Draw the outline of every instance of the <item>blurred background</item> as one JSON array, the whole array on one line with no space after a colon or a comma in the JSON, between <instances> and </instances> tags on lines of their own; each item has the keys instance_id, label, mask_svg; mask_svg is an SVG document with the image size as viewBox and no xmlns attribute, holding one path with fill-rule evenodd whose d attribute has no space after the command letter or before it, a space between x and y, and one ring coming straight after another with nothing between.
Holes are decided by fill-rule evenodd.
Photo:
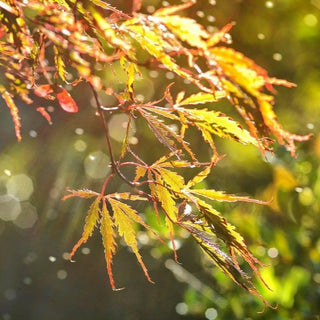
<instances>
[{"instance_id":1,"label":"blurred background","mask_svg":"<svg viewBox=\"0 0 320 320\"><path fill-rule=\"evenodd\" d=\"M309 142L298 145L298 158L294 159L281 147L275 147L275 154L266 160L254 149L223 140L217 142L221 154L228 154L214 169L205 186L211 188L273 201L268 207L249 204L216 205L226 217L245 237L250 249L266 266L260 271L273 292L257 284L261 292L276 309L267 308L262 314L263 305L257 299L238 287L209 262L191 239L181 231L176 240L180 264L175 263L170 245L157 243L143 230L139 231L140 249L155 285L147 282L133 254L120 243L114 264L114 272L117 285L126 289L113 293L108 282L102 245L98 232L77 252L75 264L68 261L68 253L80 236L88 202L77 199L61 200L67 189L90 188L99 191L109 169L105 165L108 160L102 129L98 126L91 94L84 85L73 89L73 95L81 110L75 115L66 114L54 105L49 107L54 123L51 127L35 112L21 106L23 141L17 144L10 115L4 101L0 102L0 320L12 320L123 319L127 320L194 319L320 319L320 209L320 107L320 0L276 0L272 1L240 0L198 0L197 4L185 13L199 21L211 32L234 20L236 24L232 30L232 47L242 52L268 70L270 75L292 81L298 85L295 89L278 88L275 109L281 122L287 130L300 134L314 133L314 137ZM142 70L143 78L137 81L136 88L146 101L155 99L168 81L174 81L175 77L173 73ZM147 161L159 153L147 129L137 130L132 129L131 144ZM113 116L110 124L114 147L119 151L127 118L120 114ZM144 0L142 12L151 13L158 7L180 2L175 1ZM142 204L136 208L146 216L147 222L156 228L163 228L157 223L151 208ZM111 70L105 70L105 79L121 90L125 83L115 79ZM112 1L122 10L129 11L130 1ZM101 96L104 106L114 106L115 102L108 96ZM232 113L230 106L217 103L217 108ZM111 187L115 190L124 190L125 186L115 182Z\"/></svg>"}]
</instances>

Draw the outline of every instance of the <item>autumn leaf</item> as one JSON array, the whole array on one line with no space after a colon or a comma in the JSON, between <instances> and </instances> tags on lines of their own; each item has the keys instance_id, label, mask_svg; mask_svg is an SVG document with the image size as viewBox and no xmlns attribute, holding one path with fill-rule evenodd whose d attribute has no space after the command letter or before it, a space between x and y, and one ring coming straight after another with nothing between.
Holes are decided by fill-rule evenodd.
<instances>
[{"instance_id":1,"label":"autumn leaf","mask_svg":"<svg viewBox=\"0 0 320 320\"><path fill-rule=\"evenodd\" d=\"M114 281L112 269L113 257L116 252L116 243L115 238L116 236L114 228L114 223L109 212L105 201L103 201L102 208L100 226L100 232L102 236L103 243L105 254L105 258L107 265L107 270L111 286L113 290L116 290L115 282Z\"/></svg>"},{"instance_id":2,"label":"autumn leaf","mask_svg":"<svg viewBox=\"0 0 320 320\"><path fill-rule=\"evenodd\" d=\"M84 243L86 243L89 238L92 234L95 227L98 221L99 217L99 207L101 199L100 197L97 197L91 205L88 211L88 213L86 217L83 232L81 237L73 248L70 254L69 259L72 260L72 258L76 252L79 247Z\"/></svg>"},{"instance_id":3,"label":"autumn leaf","mask_svg":"<svg viewBox=\"0 0 320 320\"><path fill-rule=\"evenodd\" d=\"M20 132L21 125L18 108L17 107L12 97L7 91L3 91L2 87L1 89L0 87L0 92L2 92L2 97L5 101L7 105L10 110L11 115L15 126L15 133L18 141L21 141L21 130Z\"/></svg>"},{"instance_id":4,"label":"autumn leaf","mask_svg":"<svg viewBox=\"0 0 320 320\"><path fill-rule=\"evenodd\" d=\"M56 94L58 101L60 105L63 110L70 113L74 113L78 112L78 107L76 103L68 92L67 90L60 86L57 86L55 89Z\"/></svg>"}]
</instances>

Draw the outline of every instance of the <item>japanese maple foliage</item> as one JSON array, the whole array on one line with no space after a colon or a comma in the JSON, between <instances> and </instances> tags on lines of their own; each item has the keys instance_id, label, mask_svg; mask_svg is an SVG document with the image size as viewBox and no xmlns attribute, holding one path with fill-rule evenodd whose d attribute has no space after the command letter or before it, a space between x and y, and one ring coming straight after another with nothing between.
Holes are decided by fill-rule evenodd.
<instances>
[{"instance_id":1,"label":"japanese maple foliage","mask_svg":"<svg viewBox=\"0 0 320 320\"><path fill-rule=\"evenodd\" d=\"M295 84L268 76L268 72L242 54L227 46L228 34L234 24L228 24L212 34L196 21L181 13L194 5L195 1L188 1L179 5L160 8L152 14L140 13L143 2L138 0L132 1L132 11L126 14L102 0L30 0L26 1L0 0L0 67L1 71L0 92L11 113L17 138L21 141L19 109L15 101L19 99L33 107L51 123L51 119L45 108L47 100L56 100L64 111L73 113L78 112L77 103L66 89L65 85L77 86L80 82L86 83L92 90L111 161L112 173L107 176L100 192L88 190L72 190L64 199L72 197L89 198L93 200L86 217L82 236L71 252L70 259L75 255L77 248L87 241L97 226L100 231L105 251L107 271L112 289L117 289L113 275L112 264L117 248L117 238L122 237L127 245L132 249L148 280L152 281L138 249L136 230L133 225L137 223L151 232L162 242L163 235L157 235L128 202L147 201L153 204L156 214L163 214L174 249L175 226L187 230L211 260L226 274L240 286L263 299L237 261L237 257L242 257L257 277L261 279L258 268L260 263L250 252L244 239L213 205L213 201L264 203L260 201L211 189L201 189L196 186L207 177L220 158L215 145L215 136L230 139L245 145L253 145L263 153L272 150L270 134L294 156L296 152L295 141L307 141L310 136L300 136L287 132L279 123L273 109L274 101L273 86L280 85L291 87ZM135 95L135 80L141 68L164 69L173 72L177 78L186 79L197 92L188 96L182 90L174 97L171 92L175 84L169 82L161 100L142 102ZM131 123L133 118L139 118L146 122L156 141L169 150L153 163L146 163L130 146L128 140ZM125 113L129 118L121 153L117 158L114 154L108 128L108 122L111 112L101 104L98 94L99 90L115 97L118 103L112 112ZM118 61L126 77L126 89L120 92L106 84L104 78L95 71L96 63L106 67ZM212 155L204 162L199 160L185 133L197 129ZM223 99L230 102L243 119L242 124L215 109L215 103ZM108 193L108 181L117 176L132 187L132 192ZM136 176L132 180L123 173L123 167L131 167ZM194 176L187 180L180 172L182 168L191 172ZM141 61L139 51L144 51L148 59ZM35 97L44 101L42 105L34 103ZM75 80L68 82L70 73ZM181 57L188 63L181 65Z\"/></svg>"}]
</instances>

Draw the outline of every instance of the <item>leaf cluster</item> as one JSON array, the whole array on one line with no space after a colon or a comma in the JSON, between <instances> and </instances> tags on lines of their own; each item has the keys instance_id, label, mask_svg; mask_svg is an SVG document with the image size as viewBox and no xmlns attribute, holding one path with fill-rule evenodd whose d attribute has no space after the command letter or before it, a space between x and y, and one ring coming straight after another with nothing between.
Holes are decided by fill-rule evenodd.
<instances>
[{"instance_id":1,"label":"leaf cluster","mask_svg":"<svg viewBox=\"0 0 320 320\"><path fill-rule=\"evenodd\" d=\"M154 207L156 214L163 213L173 247L175 226L187 230L211 260L236 283L255 295L261 297L238 261L237 256L243 258L251 268L252 272L262 280L258 270L259 262L250 252L243 238L231 224L214 207L212 201L234 202L239 201L261 203L263 202L210 189L198 189L197 184L204 180L221 158L215 146L215 137L231 139L242 144L256 146L263 154L272 150L270 133L294 156L296 150L295 141L306 141L311 136L300 136L287 132L279 123L273 109L275 85L295 86L289 82L270 77L266 71L244 55L227 46L232 23L211 34L200 23L180 13L194 5L195 1L188 1L179 5L160 8L152 14L141 13L142 1L133 1L131 13L124 13L102 0L32 0L26 1L2 0L0 16L0 91L12 115L17 139L21 140L19 111L14 99L19 98L42 114L50 124L51 118L45 108L34 101L56 100L64 111L74 113L80 110L65 86L76 86L81 82L87 83L91 89L106 138L107 146L111 161L112 173L106 179L100 193L87 190L72 191L67 197L94 198L87 215L82 236L72 250L71 258L80 245L86 242L98 224L102 237L111 288L116 289L112 268L113 257L116 252L117 233L133 251L147 278L151 282L150 276L139 252L134 223L139 224L152 232L137 211L128 205L126 201L149 201ZM152 70L169 70L179 78L187 81L196 93L187 96L183 90L174 97L171 93L175 83L168 84L161 100L143 102L135 95L135 80L144 68ZM137 118L145 121L157 142L167 148L167 153L149 165L135 153L129 143L130 124ZM108 127L108 121L112 112L127 113L129 118L121 152L117 159L114 155ZM126 76L126 88L122 93L107 85L95 66L101 69L110 68L114 63L118 63ZM198 130L211 155L206 162L201 162L194 147L188 141L186 131ZM214 109L215 103L221 100L229 101L243 119L241 123ZM132 187L132 193L106 193L108 181L116 176ZM101 104L98 95L100 91L115 97L118 103L116 107L108 109ZM135 176L132 180L124 174L122 167L132 166ZM190 170L194 176L186 182L180 170ZM143 60L140 56L140 51L145 53Z\"/></svg>"}]
</instances>

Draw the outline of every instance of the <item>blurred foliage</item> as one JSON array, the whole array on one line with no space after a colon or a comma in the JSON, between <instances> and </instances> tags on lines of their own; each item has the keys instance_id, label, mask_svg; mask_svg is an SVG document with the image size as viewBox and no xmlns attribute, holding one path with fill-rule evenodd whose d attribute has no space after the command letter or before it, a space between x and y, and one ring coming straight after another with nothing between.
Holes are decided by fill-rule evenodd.
<instances>
[{"instance_id":1,"label":"blurred foliage","mask_svg":"<svg viewBox=\"0 0 320 320\"><path fill-rule=\"evenodd\" d=\"M243 52L268 70L270 75L287 79L298 84L296 89L279 89L276 110L281 121L287 129L302 134L313 132L315 137L309 142L299 146L298 159L292 159L281 146L265 161L254 148L239 146L232 142L220 141L221 147L228 156L216 166L206 186L218 189L222 186L229 192L247 194L270 202L269 206L222 204L218 207L246 238L251 250L266 266L261 269L262 275L273 291L260 287L262 292L276 309L267 309L261 314L262 305L243 290L237 287L201 255L191 240L182 231L177 248L181 266L172 262L173 253L167 244L152 248L153 239L143 232L138 233L142 254L156 285L150 286L137 271L138 267L132 256L121 247L115 266L116 276L128 288L116 293L110 292L105 276L104 259L98 239L93 238L83 250L78 263L70 264L65 257L78 235L88 203L84 202L60 203L66 188L100 187L102 180L96 174L90 175L84 164L90 162L90 154L101 151L104 144L100 130L94 123L90 124L87 114L67 115L57 111L52 114L54 124L50 128L43 119L36 121L28 112L22 115L25 140L18 145L11 131L10 117L4 108L0 109L1 154L0 159L0 190L3 195L11 176L23 173L32 178L34 191L30 198L20 203L36 206L38 219L33 226L24 229L13 223L0 220L0 293L1 318L5 320L24 319L129 319L318 319L320 315L320 214L320 116L319 112L320 72L318 55L320 47L320 4L316 1L295 0L263 1L216 0L216 6L209 5L214 1L198 1L193 15L210 28L234 21L238 24L232 29L233 47ZM161 77L172 77L170 73L148 73L149 80L141 82L141 93L153 97L161 87ZM93 104L84 88L78 87L79 104L87 107ZM161 226L150 213L152 208L140 207L146 214L147 222L152 226ZM157 152L157 147L138 145L140 149L151 156ZM160 1L144 0L144 10L152 10ZM126 190L126 186L113 184L115 190ZM126 0L118 5L126 11ZM111 105L115 102L105 101Z\"/></svg>"}]
</instances>

